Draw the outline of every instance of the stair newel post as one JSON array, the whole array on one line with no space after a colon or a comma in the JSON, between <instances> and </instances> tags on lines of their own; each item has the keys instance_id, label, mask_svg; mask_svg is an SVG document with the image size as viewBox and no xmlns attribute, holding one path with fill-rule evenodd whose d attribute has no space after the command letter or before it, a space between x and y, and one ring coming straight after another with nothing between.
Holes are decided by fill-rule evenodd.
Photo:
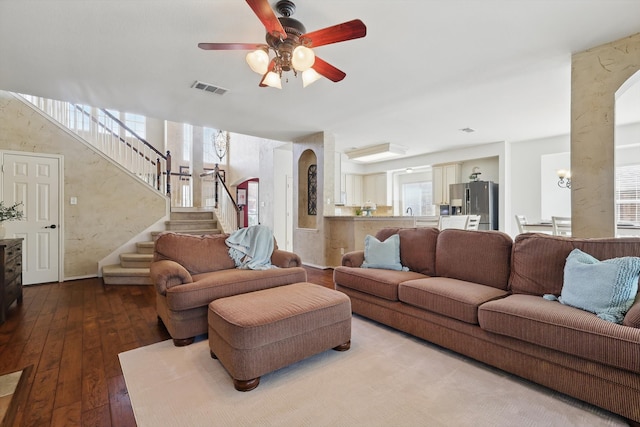
<instances>
[{"instance_id":1,"label":"stair newel post","mask_svg":"<svg viewBox=\"0 0 640 427\"><path fill-rule=\"evenodd\" d=\"M161 167L161 161L160 157L157 157L156 166L156 188L159 192L161 188L161 178L162 174Z\"/></svg>"},{"instance_id":2,"label":"stair newel post","mask_svg":"<svg viewBox=\"0 0 640 427\"><path fill-rule=\"evenodd\" d=\"M166 158L166 189L167 195L171 195L171 181L170 183L171 175L171 156L170 151L167 151Z\"/></svg>"},{"instance_id":3,"label":"stair newel post","mask_svg":"<svg viewBox=\"0 0 640 427\"><path fill-rule=\"evenodd\" d=\"M216 163L214 169L214 206L217 210L218 207L219 194L219 165L220 164Z\"/></svg>"}]
</instances>

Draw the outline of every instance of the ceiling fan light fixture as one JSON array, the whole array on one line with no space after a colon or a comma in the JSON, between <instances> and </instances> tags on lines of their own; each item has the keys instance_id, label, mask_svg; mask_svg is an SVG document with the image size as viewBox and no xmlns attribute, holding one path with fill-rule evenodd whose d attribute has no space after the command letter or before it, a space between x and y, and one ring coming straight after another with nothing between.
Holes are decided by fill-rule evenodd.
<instances>
[{"instance_id":1,"label":"ceiling fan light fixture","mask_svg":"<svg viewBox=\"0 0 640 427\"><path fill-rule=\"evenodd\" d=\"M269 71L264 77L261 83L262 84L271 87L275 88L282 89L281 78L278 74L272 71Z\"/></svg>"},{"instance_id":2,"label":"ceiling fan light fixture","mask_svg":"<svg viewBox=\"0 0 640 427\"><path fill-rule=\"evenodd\" d=\"M306 87L311 84L320 79L323 76L318 73L312 68L310 68L302 72L302 75L303 87Z\"/></svg>"},{"instance_id":3,"label":"ceiling fan light fixture","mask_svg":"<svg viewBox=\"0 0 640 427\"><path fill-rule=\"evenodd\" d=\"M315 59L315 55L312 49L301 45L298 45L293 51L291 61L293 68L299 72L303 72L309 69L314 65Z\"/></svg>"},{"instance_id":4,"label":"ceiling fan light fixture","mask_svg":"<svg viewBox=\"0 0 640 427\"><path fill-rule=\"evenodd\" d=\"M260 48L250 52L246 56L246 61L252 70L257 73L263 75L267 72L269 63L269 57L268 52L266 48Z\"/></svg>"},{"instance_id":5,"label":"ceiling fan light fixture","mask_svg":"<svg viewBox=\"0 0 640 427\"><path fill-rule=\"evenodd\" d=\"M355 19L307 33L305 26L299 21L291 17L295 10L295 3L291 0L245 0L262 23L266 31L265 40L267 44L245 43L198 43L199 49L220 51L241 50L250 51L246 56L246 60L251 69L262 76L260 87L267 86L281 88L283 83L275 81L277 75L280 80L283 73L292 72L294 76L313 68L314 73L309 73L305 86L318 79L317 73L333 82L338 82L347 77L345 73L317 56L311 48L357 39L365 37L367 32L365 24L360 19ZM276 1L275 6L270 5L270 1ZM272 52L275 56L268 60ZM276 16L276 11L282 16ZM289 82L286 75L285 82Z\"/></svg>"}]
</instances>

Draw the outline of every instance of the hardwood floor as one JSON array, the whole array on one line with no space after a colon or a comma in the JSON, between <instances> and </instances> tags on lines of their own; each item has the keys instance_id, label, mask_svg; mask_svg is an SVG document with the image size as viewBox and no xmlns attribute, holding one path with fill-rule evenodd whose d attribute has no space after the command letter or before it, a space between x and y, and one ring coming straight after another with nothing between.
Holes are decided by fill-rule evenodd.
<instances>
[{"instance_id":1,"label":"hardwood floor","mask_svg":"<svg viewBox=\"0 0 640 427\"><path fill-rule=\"evenodd\" d=\"M14 426L132 426L136 425L117 354L125 351L169 339L167 331L157 320L155 305L155 291L153 286L104 285L101 279L95 278L59 283L28 286L24 287L24 300L22 306L12 305L5 323L0 326L0 373L15 371L33 364L27 386L31 388L26 401L18 408ZM332 269L324 270L306 267L309 282L333 288Z\"/></svg>"}]
</instances>

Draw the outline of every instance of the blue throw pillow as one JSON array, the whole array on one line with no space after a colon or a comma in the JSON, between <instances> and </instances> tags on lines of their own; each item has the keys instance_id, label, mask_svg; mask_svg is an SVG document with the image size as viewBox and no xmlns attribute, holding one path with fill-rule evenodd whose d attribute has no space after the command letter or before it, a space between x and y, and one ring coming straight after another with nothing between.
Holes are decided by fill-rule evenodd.
<instances>
[{"instance_id":1,"label":"blue throw pillow","mask_svg":"<svg viewBox=\"0 0 640 427\"><path fill-rule=\"evenodd\" d=\"M638 291L638 278L640 274L640 257L623 257L600 261L592 256L583 252L578 249L574 249L567 258L564 270L564 282L559 301L564 304L585 310L596 314L599 318L621 324L625 314L632 305Z\"/></svg>"},{"instance_id":2,"label":"blue throw pillow","mask_svg":"<svg viewBox=\"0 0 640 427\"><path fill-rule=\"evenodd\" d=\"M380 242L376 237L369 235L365 236L364 253L364 261L361 267L366 268L375 268L393 270L404 270L400 260L400 237L397 233L386 239L384 242Z\"/></svg>"}]
</instances>

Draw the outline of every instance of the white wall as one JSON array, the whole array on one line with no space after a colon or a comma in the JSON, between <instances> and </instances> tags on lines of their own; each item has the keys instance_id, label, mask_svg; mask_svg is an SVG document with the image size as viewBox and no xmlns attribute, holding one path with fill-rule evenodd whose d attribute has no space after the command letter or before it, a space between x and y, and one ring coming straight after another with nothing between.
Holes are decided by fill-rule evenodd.
<instances>
[{"instance_id":1,"label":"white wall","mask_svg":"<svg viewBox=\"0 0 640 427\"><path fill-rule=\"evenodd\" d=\"M273 210L273 232L279 247L282 249L292 250L292 234L293 232L292 221L287 221L292 215L293 210L291 205L292 201L287 198L287 181L291 181L293 173L293 155L291 143L284 146L274 149L273 162L273 183L274 187Z\"/></svg>"},{"instance_id":2,"label":"white wall","mask_svg":"<svg viewBox=\"0 0 640 427\"><path fill-rule=\"evenodd\" d=\"M570 152L561 152L563 153L547 154L541 156L540 179L541 190L540 213L541 220L550 220L552 216L558 216L571 217L571 190L567 188L563 188L558 185L559 179L556 172L561 169L570 170Z\"/></svg>"},{"instance_id":3,"label":"white wall","mask_svg":"<svg viewBox=\"0 0 640 427\"><path fill-rule=\"evenodd\" d=\"M473 172L474 168L478 168L477 170L480 174L477 180L484 181L492 181L500 184L500 174L499 161L498 157L490 157L488 158L483 158L466 161L461 164L461 182L467 182L471 180L470 176Z\"/></svg>"}]
</instances>

